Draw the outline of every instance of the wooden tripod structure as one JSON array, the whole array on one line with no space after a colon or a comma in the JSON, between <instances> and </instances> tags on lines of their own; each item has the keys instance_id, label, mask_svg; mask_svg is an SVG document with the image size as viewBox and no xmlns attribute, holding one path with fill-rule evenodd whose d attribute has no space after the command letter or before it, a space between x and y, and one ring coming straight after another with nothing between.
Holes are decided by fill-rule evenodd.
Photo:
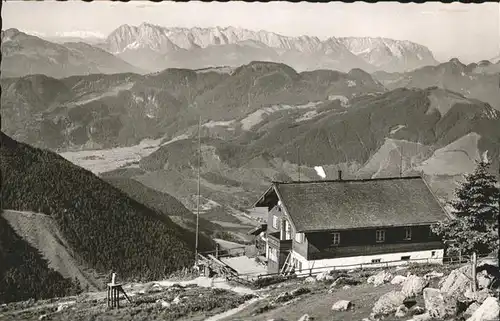
<instances>
[{"instance_id":1,"label":"wooden tripod structure","mask_svg":"<svg viewBox=\"0 0 500 321\"><path fill-rule=\"evenodd\" d=\"M119 309L120 307L120 293L123 293L125 297L128 301L130 303L132 303L130 299L124 290L122 285L120 284L116 284L108 283L107 298L107 303L108 307L115 308L115 307Z\"/></svg>"},{"instance_id":2,"label":"wooden tripod structure","mask_svg":"<svg viewBox=\"0 0 500 321\"><path fill-rule=\"evenodd\" d=\"M120 293L123 293L125 297L129 302L130 303L132 303L130 299L124 290L122 284L118 283L115 283L116 274L114 272L112 275L112 279L111 283L108 283L107 292L107 303L108 307L115 308L119 308Z\"/></svg>"}]
</instances>

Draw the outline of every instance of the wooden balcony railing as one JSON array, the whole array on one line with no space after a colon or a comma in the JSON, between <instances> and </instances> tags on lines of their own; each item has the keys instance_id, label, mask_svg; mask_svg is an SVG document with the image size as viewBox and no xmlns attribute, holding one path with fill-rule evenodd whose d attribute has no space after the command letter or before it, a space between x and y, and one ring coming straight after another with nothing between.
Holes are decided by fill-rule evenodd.
<instances>
[{"instance_id":1,"label":"wooden balcony railing","mask_svg":"<svg viewBox=\"0 0 500 321\"><path fill-rule=\"evenodd\" d=\"M280 234L281 233L277 232L276 233L272 233L268 235L268 243L271 247L275 247L276 248L281 252L287 251L291 249L292 247L292 240L280 240Z\"/></svg>"}]
</instances>

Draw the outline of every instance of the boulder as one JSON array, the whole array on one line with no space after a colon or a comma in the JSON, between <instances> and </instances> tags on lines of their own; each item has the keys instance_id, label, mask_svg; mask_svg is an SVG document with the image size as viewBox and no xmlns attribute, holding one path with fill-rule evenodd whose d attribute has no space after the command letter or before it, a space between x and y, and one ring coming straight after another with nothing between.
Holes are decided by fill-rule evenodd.
<instances>
[{"instance_id":1,"label":"boulder","mask_svg":"<svg viewBox=\"0 0 500 321\"><path fill-rule=\"evenodd\" d=\"M447 277L443 279L441 286L441 292L451 296L459 296L465 292L470 287L471 283L471 266L467 265L460 268L453 270Z\"/></svg>"},{"instance_id":2,"label":"boulder","mask_svg":"<svg viewBox=\"0 0 500 321\"><path fill-rule=\"evenodd\" d=\"M411 276L407 277L403 284L401 292L407 297L415 296L421 294L423 290L428 284L428 280L422 277L421 277L414 275L409 275Z\"/></svg>"},{"instance_id":3,"label":"boulder","mask_svg":"<svg viewBox=\"0 0 500 321\"><path fill-rule=\"evenodd\" d=\"M345 290L347 289L350 289L352 287L348 285L345 285L341 288Z\"/></svg>"},{"instance_id":4,"label":"boulder","mask_svg":"<svg viewBox=\"0 0 500 321\"><path fill-rule=\"evenodd\" d=\"M57 309L56 312L60 312L67 309L69 306L75 304L75 301L72 301L68 302L64 302L59 304Z\"/></svg>"},{"instance_id":5,"label":"boulder","mask_svg":"<svg viewBox=\"0 0 500 321\"><path fill-rule=\"evenodd\" d=\"M344 300L340 300L333 304L331 310L334 311L345 311L350 310L353 306L354 305L350 302L352 301Z\"/></svg>"},{"instance_id":6,"label":"boulder","mask_svg":"<svg viewBox=\"0 0 500 321\"><path fill-rule=\"evenodd\" d=\"M408 309L405 305L401 305L396 309L395 316L399 318L403 317L407 315L409 310Z\"/></svg>"},{"instance_id":7,"label":"boulder","mask_svg":"<svg viewBox=\"0 0 500 321\"><path fill-rule=\"evenodd\" d=\"M472 301L475 301L481 304L482 303L489 297L494 295L487 289L483 289L475 293L471 290L469 289L464 293L464 297Z\"/></svg>"},{"instance_id":8,"label":"boulder","mask_svg":"<svg viewBox=\"0 0 500 321\"><path fill-rule=\"evenodd\" d=\"M499 300L494 297L488 297L481 305L472 315L467 321L491 321L499 319L500 311L500 307Z\"/></svg>"},{"instance_id":9,"label":"boulder","mask_svg":"<svg viewBox=\"0 0 500 321\"><path fill-rule=\"evenodd\" d=\"M316 278L317 281L329 281L334 279L335 278L331 275L331 271L326 271L317 275Z\"/></svg>"},{"instance_id":10,"label":"boulder","mask_svg":"<svg viewBox=\"0 0 500 321\"><path fill-rule=\"evenodd\" d=\"M426 310L427 310L431 317L439 319L445 319L449 317L453 317L457 314L458 310L458 302L455 297L444 294L446 293L442 293L437 289L431 288L427 288L423 290L423 296Z\"/></svg>"},{"instance_id":11,"label":"boulder","mask_svg":"<svg viewBox=\"0 0 500 321\"><path fill-rule=\"evenodd\" d=\"M440 278L444 276L444 273L436 272L437 271L432 271L424 275L424 278L430 280L428 279L436 278Z\"/></svg>"},{"instance_id":12,"label":"boulder","mask_svg":"<svg viewBox=\"0 0 500 321\"><path fill-rule=\"evenodd\" d=\"M492 257L485 257L487 258L483 258L479 260L478 259L477 267L481 267L485 265L488 265L494 267L499 267L498 262L499 264L498 258Z\"/></svg>"},{"instance_id":13,"label":"boulder","mask_svg":"<svg viewBox=\"0 0 500 321\"><path fill-rule=\"evenodd\" d=\"M284 293L280 293L274 300L275 303L284 302L291 300L293 298L291 294L287 292L282 292Z\"/></svg>"},{"instance_id":14,"label":"boulder","mask_svg":"<svg viewBox=\"0 0 500 321\"><path fill-rule=\"evenodd\" d=\"M391 284L396 285L401 284L408 278L406 277L401 275L397 275L391 280Z\"/></svg>"},{"instance_id":15,"label":"boulder","mask_svg":"<svg viewBox=\"0 0 500 321\"><path fill-rule=\"evenodd\" d=\"M426 310L422 307L415 305L417 306L415 306L410 309L410 313L413 315L419 315L424 313L425 311Z\"/></svg>"},{"instance_id":16,"label":"boulder","mask_svg":"<svg viewBox=\"0 0 500 321\"><path fill-rule=\"evenodd\" d=\"M476 302L473 302L467 309L463 314L465 315L463 316L468 316L468 317L472 316L475 311L480 307L480 304Z\"/></svg>"},{"instance_id":17,"label":"boulder","mask_svg":"<svg viewBox=\"0 0 500 321\"><path fill-rule=\"evenodd\" d=\"M176 296L172 302L174 304L179 304L181 302L181 298L180 296Z\"/></svg>"},{"instance_id":18,"label":"boulder","mask_svg":"<svg viewBox=\"0 0 500 321\"><path fill-rule=\"evenodd\" d=\"M432 316L427 312L422 314L416 315L414 315L411 320L407 320L410 321L426 321L433 320Z\"/></svg>"},{"instance_id":19,"label":"boulder","mask_svg":"<svg viewBox=\"0 0 500 321\"><path fill-rule=\"evenodd\" d=\"M405 295L399 291L391 291L381 296L374 305L372 311L375 316L382 315L388 315L396 312L397 308L403 304L405 299Z\"/></svg>"},{"instance_id":20,"label":"boulder","mask_svg":"<svg viewBox=\"0 0 500 321\"><path fill-rule=\"evenodd\" d=\"M380 272L376 274L369 277L367 281L369 284L373 284L374 286L378 286L390 281L392 278L393 277L391 273L384 271L380 271Z\"/></svg>"},{"instance_id":21,"label":"boulder","mask_svg":"<svg viewBox=\"0 0 500 321\"><path fill-rule=\"evenodd\" d=\"M308 277L304 280L306 283L312 283L316 282L316 279L314 277L310 276Z\"/></svg>"},{"instance_id":22,"label":"boulder","mask_svg":"<svg viewBox=\"0 0 500 321\"><path fill-rule=\"evenodd\" d=\"M301 318L298 319L298 321L313 321L314 319L314 318L309 316L308 314L304 314Z\"/></svg>"},{"instance_id":23,"label":"boulder","mask_svg":"<svg viewBox=\"0 0 500 321\"><path fill-rule=\"evenodd\" d=\"M309 293L312 291L308 288L300 287L296 289L295 289L290 292L290 294L292 297L296 297L301 295L304 294Z\"/></svg>"},{"instance_id":24,"label":"boulder","mask_svg":"<svg viewBox=\"0 0 500 321\"><path fill-rule=\"evenodd\" d=\"M164 308L168 308L172 305L170 303L162 299L160 299L156 301L156 304Z\"/></svg>"},{"instance_id":25,"label":"boulder","mask_svg":"<svg viewBox=\"0 0 500 321\"><path fill-rule=\"evenodd\" d=\"M355 279L351 277L345 276L341 276L337 278L336 278L334 282L332 283L330 287L339 287L344 285L348 285L352 286L353 285L357 285L361 283L360 281Z\"/></svg>"}]
</instances>

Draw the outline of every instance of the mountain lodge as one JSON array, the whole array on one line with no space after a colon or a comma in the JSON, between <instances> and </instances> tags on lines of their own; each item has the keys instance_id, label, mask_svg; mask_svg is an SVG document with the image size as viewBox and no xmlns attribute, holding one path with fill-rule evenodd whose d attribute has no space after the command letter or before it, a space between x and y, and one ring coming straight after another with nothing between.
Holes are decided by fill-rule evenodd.
<instances>
[{"instance_id":1,"label":"mountain lodge","mask_svg":"<svg viewBox=\"0 0 500 321\"><path fill-rule=\"evenodd\" d=\"M253 206L267 208L268 216L266 235L266 253L268 273L278 273L288 267L293 267L296 272L307 272L311 269L325 268L363 264L372 265L379 263L393 265L405 264L407 260L422 259L434 263L442 263L445 248L441 241L430 229L431 224L446 218L447 214L422 177L406 177L353 180L342 180L340 175L338 180L287 182L274 182Z\"/></svg>"}]
</instances>

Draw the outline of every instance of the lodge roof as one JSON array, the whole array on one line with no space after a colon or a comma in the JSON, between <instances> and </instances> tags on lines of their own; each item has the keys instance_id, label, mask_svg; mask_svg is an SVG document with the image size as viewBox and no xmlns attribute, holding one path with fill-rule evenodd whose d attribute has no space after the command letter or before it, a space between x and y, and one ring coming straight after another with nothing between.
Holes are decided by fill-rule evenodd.
<instances>
[{"instance_id":1,"label":"lodge roof","mask_svg":"<svg viewBox=\"0 0 500 321\"><path fill-rule=\"evenodd\" d=\"M446 218L446 213L424 180L419 177L404 177L377 179L318 181L292 182L275 182L268 192L275 191L292 222L298 232L338 230L377 227L406 226L430 224Z\"/></svg>"}]
</instances>

